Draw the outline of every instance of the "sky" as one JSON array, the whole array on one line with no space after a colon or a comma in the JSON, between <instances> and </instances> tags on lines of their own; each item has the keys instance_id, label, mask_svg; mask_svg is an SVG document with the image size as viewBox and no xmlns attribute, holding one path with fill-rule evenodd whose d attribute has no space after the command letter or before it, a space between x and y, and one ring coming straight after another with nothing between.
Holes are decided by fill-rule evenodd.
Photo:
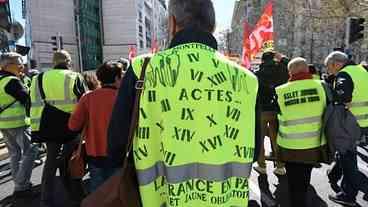
<instances>
[{"instance_id":1,"label":"sky","mask_svg":"<svg viewBox=\"0 0 368 207\"><path fill-rule=\"evenodd\" d=\"M230 29L232 16L235 0L211 0L213 1L216 13L216 19L217 23L216 32L219 32L226 29ZM20 22L21 22L24 26L25 22L22 18L21 13L22 9L21 0L10 0L10 4L12 13L14 19ZM20 44L24 44L24 38L22 38L19 42Z\"/></svg>"},{"instance_id":2,"label":"sky","mask_svg":"<svg viewBox=\"0 0 368 207\"><path fill-rule=\"evenodd\" d=\"M213 3L215 8L217 25L216 32L219 32L226 29L229 29L231 25L231 21L233 13L234 6L235 0L212 0ZM167 2L169 1L167 0L166 0Z\"/></svg>"}]
</instances>

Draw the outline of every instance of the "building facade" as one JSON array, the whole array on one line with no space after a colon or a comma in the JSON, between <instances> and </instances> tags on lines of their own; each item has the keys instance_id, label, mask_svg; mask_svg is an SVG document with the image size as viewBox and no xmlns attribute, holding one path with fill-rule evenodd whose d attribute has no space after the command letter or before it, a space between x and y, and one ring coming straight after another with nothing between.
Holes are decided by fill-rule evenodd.
<instances>
[{"instance_id":1,"label":"building facade","mask_svg":"<svg viewBox=\"0 0 368 207\"><path fill-rule=\"evenodd\" d=\"M153 43L161 49L165 47L167 37L165 17L167 12L166 5L164 0L75 0L71 1L47 0L26 0L26 44L31 47L31 57L37 60L41 69L46 69L52 66L51 60L53 52L53 47L51 37L58 34L62 36L65 49L71 53L73 60L75 70L93 70L104 61L124 57L128 57L129 47L136 47L138 54L150 52Z\"/></svg>"},{"instance_id":2,"label":"building facade","mask_svg":"<svg viewBox=\"0 0 368 207\"><path fill-rule=\"evenodd\" d=\"M368 22L368 4L363 0L306 0L302 1L296 0L278 0L274 1L274 27L275 49L291 57L302 56L308 59L309 62L322 66L325 56L336 48L346 48L345 43L345 37L346 19L349 17L364 17ZM243 0L235 5L234 14L232 28L232 36L230 41L233 42L231 50L238 52L242 51L241 45L243 30L242 24L245 19L251 25L255 25L261 15L264 6L269 0ZM368 57L367 43L368 39L368 34L365 38L354 43L349 46L356 61L366 60Z\"/></svg>"}]
</instances>

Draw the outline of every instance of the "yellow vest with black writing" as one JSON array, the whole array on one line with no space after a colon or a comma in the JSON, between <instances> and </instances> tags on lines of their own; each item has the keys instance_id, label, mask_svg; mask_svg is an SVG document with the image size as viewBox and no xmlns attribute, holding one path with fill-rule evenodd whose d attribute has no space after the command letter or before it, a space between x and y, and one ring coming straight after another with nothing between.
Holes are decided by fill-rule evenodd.
<instances>
[{"instance_id":1,"label":"yellow vest with black writing","mask_svg":"<svg viewBox=\"0 0 368 207\"><path fill-rule=\"evenodd\" d=\"M278 97L278 103L280 108L280 112L278 116L279 125L279 129L277 141L278 145L285 149L298 150L312 149L320 147L326 144L326 140L321 131L323 114L326 107L326 95L323 87L321 81L309 79L307 80L300 80L287 83L276 88L276 92Z\"/></svg>"},{"instance_id":2,"label":"yellow vest with black writing","mask_svg":"<svg viewBox=\"0 0 368 207\"><path fill-rule=\"evenodd\" d=\"M162 206L172 207L176 206L183 207L216 207L247 206L248 200L248 181L254 156L255 138L255 111L258 82L255 76L247 70L229 61L213 49L205 45L196 43L182 45L159 53L153 56L147 69L144 84L144 90L140 102L139 126L136 131L133 152L139 183L143 207ZM139 78L144 56L134 59L133 66L135 74Z\"/></svg>"},{"instance_id":3,"label":"yellow vest with black writing","mask_svg":"<svg viewBox=\"0 0 368 207\"><path fill-rule=\"evenodd\" d=\"M73 87L78 76L78 73L68 70L53 69L44 73L42 82L47 102L59 109L65 112L72 112L74 109L77 102L77 98L73 91ZM38 131L40 127L40 123L42 112L44 107L44 103L42 99L38 82L39 74L33 78L30 90L31 100L31 125L32 131Z\"/></svg>"},{"instance_id":4,"label":"yellow vest with black writing","mask_svg":"<svg viewBox=\"0 0 368 207\"><path fill-rule=\"evenodd\" d=\"M4 111L0 113L0 129L8 129L22 127L26 125L26 116L25 107L18 101L17 101L8 108L4 110ZM13 79L19 80L17 77L13 76L9 76L0 80L0 109L5 108L15 101L15 98L10 95L6 93L5 88L9 82Z\"/></svg>"},{"instance_id":5,"label":"yellow vest with black writing","mask_svg":"<svg viewBox=\"0 0 368 207\"><path fill-rule=\"evenodd\" d=\"M351 109L350 109L353 114L357 119L360 126L364 128L368 126L368 72L361 65L357 65L355 66L348 66L344 68L339 72L345 72L351 77L354 84L354 88L352 96L352 100Z\"/></svg>"}]
</instances>

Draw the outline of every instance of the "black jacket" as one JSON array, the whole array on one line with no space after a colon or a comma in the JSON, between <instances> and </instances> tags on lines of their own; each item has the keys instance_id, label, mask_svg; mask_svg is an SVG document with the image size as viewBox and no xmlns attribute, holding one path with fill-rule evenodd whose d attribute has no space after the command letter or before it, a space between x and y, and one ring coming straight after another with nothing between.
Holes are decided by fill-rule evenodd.
<instances>
[{"instance_id":1,"label":"black jacket","mask_svg":"<svg viewBox=\"0 0 368 207\"><path fill-rule=\"evenodd\" d=\"M30 108L30 97L28 92L19 78L15 79L13 79L9 81L7 85L5 87L5 92L14 98L18 101L25 107L26 111L26 115L29 116ZM11 73L4 71L0 71L0 76L12 76L17 77Z\"/></svg>"},{"instance_id":2,"label":"black jacket","mask_svg":"<svg viewBox=\"0 0 368 207\"><path fill-rule=\"evenodd\" d=\"M260 65L260 69L257 71L255 73L259 81L259 90L261 110L264 111L277 111L276 94L275 87L276 87L285 83L288 81L288 72L287 67L289 60L288 58L282 58L279 63L271 61L265 62Z\"/></svg>"},{"instance_id":3,"label":"black jacket","mask_svg":"<svg viewBox=\"0 0 368 207\"><path fill-rule=\"evenodd\" d=\"M135 84L138 78L136 76L131 66L127 71L125 75L119 90L116 103L113 110L108 132L108 154L110 159L113 163L113 167L118 167L122 165L123 157L127 143L131 118L131 114L136 91L135 88ZM172 48L182 44L191 43L195 42L204 44L214 49L217 49L217 41L211 34L192 27L183 30L176 34L169 47ZM257 121L256 128L256 138L260 137L259 115L256 116ZM257 138L256 141L256 145L255 154L258 155L259 153L259 143ZM257 105L257 112L259 111Z\"/></svg>"}]
</instances>

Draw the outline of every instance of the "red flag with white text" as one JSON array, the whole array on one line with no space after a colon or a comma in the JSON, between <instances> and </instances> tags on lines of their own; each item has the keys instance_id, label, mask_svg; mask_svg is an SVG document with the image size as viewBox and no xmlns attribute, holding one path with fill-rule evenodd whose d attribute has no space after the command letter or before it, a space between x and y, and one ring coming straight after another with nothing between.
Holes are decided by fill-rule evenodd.
<instances>
[{"instance_id":1,"label":"red flag with white text","mask_svg":"<svg viewBox=\"0 0 368 207\"><path fill-rule=\"evenodd\" d=\"M248 35L244 32L246 36L243 41L243 64L249 68L250 66L250 62L255 58L258 53L274 49L273 28L273 2L274 1L270 0L264 8L263 13L254 28L252 32Z\"/></svg>"}]
</instances>

